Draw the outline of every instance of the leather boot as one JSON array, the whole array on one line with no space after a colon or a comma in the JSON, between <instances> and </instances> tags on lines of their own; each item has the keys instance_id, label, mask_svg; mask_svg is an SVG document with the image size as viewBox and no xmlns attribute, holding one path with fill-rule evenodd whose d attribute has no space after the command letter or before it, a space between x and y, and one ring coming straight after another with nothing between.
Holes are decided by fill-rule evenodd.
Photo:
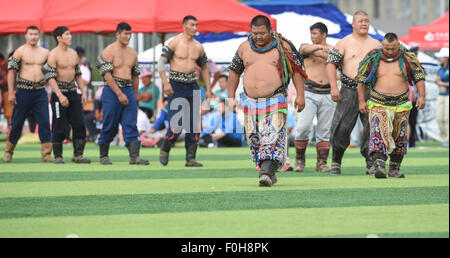
<instances>
[{"instance_id":1,"label":"leather boot","mask_svg":"<svg viewBox=\"0 0 450 258\"><path fill-rule=\"evenodd\" d=\"M3 158L3 162L8 163L12 161L12 158L16 144L13 144L9 141L7 141L6 144Z\"/></svg>"},{"instance_id":2,"label":"leather boot","mask_svg":"<svg viewBox=\"0 0 450 258\"><path fill-rule=\"evenodd\" d=\"M61 143L57 143L53 142L52 145L54 157L55 157L53 163L58 164L63 164L64 162L62 155L63 151L63 144Z\"/></svg>"},{"instance_id":3,"label":"leather boot","mask_svg":"<svg viewBox=\"0 0 450 258\"><path fill-rule=\"evenodd\" d=\"M316 169L315 171L318 172L327 172L327 173L331 171L331 168L327 166L327 160L329 155L330 145L328 142L321 142L316 145L317 158Z\"/></svg>"},{"instance_id":4,"label":"leather boot","mask_svg":"<svg viewBox=\"0 0 450 258\"><path fill-rule=\"evenodd\" d=\"M398 178L405 178L405 175L401 173L400 172L400 168L404 155L402 154L392 154L390 155L389 170L388 175L389 177Z\"/></svg>"},{"instance_id":5,"label":"leather boot","mask_svg":"<svg viewBox=\"0 0 450 258\"><path fill-rule=\"evenodd\" d=\"M262 187L270 187L276 183L278 181L276 176L276 172L278 169L280 165L275 161L271 160L265 160L260 163L260 165L261 169L259 175L259 186Z\"/></svg>"},{"instance_id":6,"label":"leather boot","mask_svg":"<svg viewBox=\"0 0 450 258\"><path fill-rule=\"evenodd\" d=\"M308 141L295 141L296 151L296 156L294 170L296 172L303 172L305 167L305 158L306 148L308 144Z\"/></svg>"},{"instance_id":7,"label":"leather boot","mask_svg":"<svg viewBox=\"0 0 450 258\"><path fill-rule=\"evenodd\" d=\"M172 145L171 145L170 141L166 138L165 137L161 146L160 153L160 163L165 166L168 164L169 158L169 153Z\"/></svg>"},{"instance_id":8,"label":"leather boot","mask_svg":"<svg viewBox=\"0 0 450 258\"><path fill-rule=\"evenodd\" d=\"M129 152L130 160L129 164L134 165L149 165L149 161L147 160L142 159L139 155L141 144L141 142L139 141L135 141L128 144L128 148Z\"/></svg>"},{"instance_id":9,"label":"leather boot","mask_svg":"<svg viewBox=\"0 0 450 258\"><path fill-rule=\"evenodd\" d=\"M100 156L100 164L105 165L111 165L112 163L109 158L108 153L109 153L109 149L110 145L108 144L99 144Z\"/></svg>"},{"instance_id":10,"label":"leather boot","mask_svg":"<svg viewBox=\"0 0 450 258\"><path fill-rule=\"evenodd\" d=\"M331 170L330 171L330 175L340 175L341 173L341 164L336 162L332 162Z\"/></svg>"},{"instance_id":11,"label":"leather boot","mask_svg":"<svg viewBox=\"0 0 450 258\"><path fill-rule=\"evenodd\" d=\"M73 139L74 156L72 160L72 162L79 163L87 164L91 162L90 160L83 157L83 154L86 141L85 139Z\"/></svg>"},{"instance_id":12,"label":"leather boot","mask_svg":"<svg viewBox=\"0 0 450 258\"><path fill-rule=\"evenodd\" d=\"M187 145L186 152L186 162L185 166L188 167L203 167L203 164L199 163L195 160L198 143L195 143L188 146Z\"/></svg>"},{"instance_id":13,"label":"leather boot","mask_svg":"<svg viewBox=\"0 0 450 258\"><path fill-rule=\"evenodd\" d=\"M376 153L372 154L371 158L373 161L373 169L375 178L382 179L386 178L386 174L387 174L385 169L386 163L386 159L387 159L383 154L379 153Z\"/></svg>"},{"instance_id":14,"label":"leather boot","mask_svg":"<svg viewBox=\"0 0 450 258\"><path fill-rule=\"evenodd\" d=\"M41 162L54 162L54 158L51 157L52 145L52 143L50 142L45 142L47 143L42 143L41 152Z\"/></svg>"}]
</instances>

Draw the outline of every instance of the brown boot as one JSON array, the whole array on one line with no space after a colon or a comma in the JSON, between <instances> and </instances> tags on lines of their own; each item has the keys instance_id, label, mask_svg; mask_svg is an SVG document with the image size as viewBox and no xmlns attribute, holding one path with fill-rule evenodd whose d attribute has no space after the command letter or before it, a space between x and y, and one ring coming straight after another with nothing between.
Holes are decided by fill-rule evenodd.
<instances>
[{"instance_id":1,"label":"brown boot","mask_svg":"<svg viewBox=\"0 0 450 258\"><path fill-rule=\"evenodd\" d=\"M329 142L319 142L321 143L317 143L316 147L317 155L316 172L330 172L331 170L331 168L327 166L327 161L329 153L330 147L330 146Z\"/></svg>"},{"instance_id":2,"label":"brown boot","mask_svg":"<svg viewBox=\"0 0 450 258\"><path fill-rule=\"evenodd\" d=\"M51 142L45 142L47 143L42 143L41 154L41 162L54 162L54 158L52 156L51 158L52 144Z\"/></svg>"},{"instance_id":3,"label":"brown boot","mask_svg":"<svg viewBox=\"0 0 450 258\"><path fill-rule=\"evenodd\" d=\"M294 171L297 172L303 172L305 167L305 156L306 148L308 144L308 141L295 141L296 149L296 157Z\"/></svg>"},{"instance_id":4,"label":"brown boot","mask_svg":"<svg viewBox=\"0 0 450 258\"><path fill-rule=\"evenodd\" d=\"M12 161L12 158L16 144L13 144L9 141L7 141L5 149L3 158L3 162L8 163Z\"/></svg>"}]
</instances>

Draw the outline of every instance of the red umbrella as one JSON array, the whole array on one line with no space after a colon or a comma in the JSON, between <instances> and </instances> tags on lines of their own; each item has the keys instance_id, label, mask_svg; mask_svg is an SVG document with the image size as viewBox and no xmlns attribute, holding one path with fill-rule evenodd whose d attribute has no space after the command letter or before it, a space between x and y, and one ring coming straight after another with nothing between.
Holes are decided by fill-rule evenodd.
<instances>
[{"instance_id":1,"label":"red umbrella","mask_svg":"<svg viewBox=\"0 0 450 258\"><path fill-rule=\"evenodd\" d=\"M0 34L24 34L27 27L31 25L34 25L42 29L41 23L41 19L43 16L43 12L44 0L1 0L0 17Z\"/></svg>"}]
</instances>

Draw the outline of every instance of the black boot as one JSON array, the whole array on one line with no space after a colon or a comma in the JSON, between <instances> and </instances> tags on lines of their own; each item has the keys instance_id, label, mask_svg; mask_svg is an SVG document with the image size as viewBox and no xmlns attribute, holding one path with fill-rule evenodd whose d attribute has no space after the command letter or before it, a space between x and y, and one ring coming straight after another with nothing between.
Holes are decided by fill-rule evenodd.
<instances>
[{"instance_id":1,"label":"black boot","mask_svg":"<svg viewBox=\"0 0 450 258\"><path fill-rule=\"evenodd\" d=\"M372 162L373 160L373 165L371 170L373 171L375 178L382 179L386 178L386 172L385 168L386 162L387 157L380 153L373 153L371 156Z\"/></svg>"},{"instance_id":2,"label":"black boot","mask_svg":"<svg viewBox=\"0 0 450 258\"><path fill-rule=\"evenodd\" d=\"M260 163L260 167L259 182L259 186L262 187L270 187L275 184L278 180L277 179L276 174L275 174L279 167L280 166L278 162L271 160L265 160L261 162Z\"/></svg>"},{"instance_id":3,"label":"black boot","mask_svg":"<svg viewBox=\"0 0 450 258\"><path fill-rule=\"evenodd\" d=\"M64 162L62 155L63 151L63 147L62 143L54 143L52 144L53 152L55 158L53 162L56 164L63 164Z\"/></svg>"},{"instance_id":4,"label":"black boot","mask_svg":"<svg viewBox=\"0 0 450 258\"><path fill-rule=\"evenodd\" d=\"M392 154L390 155L389 170L388 175L389 177L398 178L405 178L405 175L401 173L400 172L400 168L404 155L402 154Z\"/></svg>"},{"instance_id":5,"label":"black boot","mask_svg":"<svg viewBox=\"0 0 450 258\"><path fill-rule=\"evenodd\" d=\"M128 144L128 148L130 157L130 161L129 164L142 165L149 165L149 161L147 160L143 160L140 156L139 158L139 153L141 145L141 142L139 141L135 141Z\"/></svg>"},{"instance_id":6,"label":"black boot","mask_svg":"<svg viewBox=\"0 0 450 258\"><path fill-rule=\"evenodd\" d=\"M83 157L83 154L86 141L85 139L73 139L74 156L72 160L72 162L78 163L82 163L87 164L91 162L90 160Z\"/></svg>"},{"instance_id":7,"label":"black boot","mask_svg":"<svg viewBox=\"0 0 450 258\"><path fill-rule=\"evenodd\" d=\"M199 163L195 160L197 148L197 143L195 143L188 146L187 145L186 152L186 162L185 166L188 167L203 167L203 164Z\"/></svg>"},{"instance_id":8,"label":"black boot","mask_svg":"<svg viewBox=\"0 0 450 258\"><path fill-rule=\"evenodd\" d=\"M335 150L337 149L333 148L332 155L332 164L330 172L331 175L340 175L341 173L341 168L342 160L344 153L344 151L340 150Z\"/></svg>"},{"instance_id":9,"label":"black boot","mask_svg":"<svg viewBox=\"0 0 450 258\"><path fill-rule=\"evenodd\" d=\"M375 163L371 160L370 156L367 160L366 158L366 175L372 175L374 174L373 167L373 163Z\"/></svg>"},{"instance_id":10,"label":"black boot","mask_svg":"<svg viewBox=\"0 0 450 258\"><path fill-rule=\"evenodd\" d=\"M108 144L101 144L99 145L100 153L100 164L105 165L111 165L112 163L109 158L108 153L109 153L109 149L110 145Z\"/></svg>"},{"instance_id":11,"label":"black boot","mask_svg":"<svg viewBox=\"0 0 450 258\"><path fill-rule=\"evenodd\" d=\"M168 164L169 158L169 153L171 148L171 144L168 139L164 138L160 151L160 163L165 166Z\"/></svg>"}]
</instances>

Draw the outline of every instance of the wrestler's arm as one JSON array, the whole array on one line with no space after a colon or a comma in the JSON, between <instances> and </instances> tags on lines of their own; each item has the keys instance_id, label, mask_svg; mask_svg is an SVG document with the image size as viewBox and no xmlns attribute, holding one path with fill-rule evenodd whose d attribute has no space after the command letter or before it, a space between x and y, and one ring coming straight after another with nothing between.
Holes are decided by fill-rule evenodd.
<instances>
[{"instance_id":1,"label":"wrestler's arm","mask_svg":"<svg viewBox=\"0 0 450 258\"><path fill-rule=\"evenodd\" d=\"M132 83L135 94L136 97L138 95L139 81L139 75L133 74L132 75ZM134 66L138 67L138 60L137 53L135 53L135 61Z\"/></svg>"},{"instance_id":2,"label":"wrestler's arm","mask_svg":"<svg viewBox=\"0 0 450 258\"><path fill-rule=\"evenodd\" d=\"M51 87L53 92L58 98L60 102L63 107L67 107L69 106L69 102L67 98L63 95L61 91L60 91L55 78L50 78L48 81ZM55 52L50 52L49 56L47 61L48 65L54 68L57 68L57 61Z\"/></svg>"},{"instance_id":3,"label":"wrestler's arm","mask_svg":"<svg viewBox=\"0 0 450 258\"><path fill-rule=\"evenodd\" d=\"M81 75L76 75L75 79L80 90L82 94L81 99L82 101L82 105L85 105L87 101L86 94L86 86L83 80Z\"/></svg>"},{"instance_id":4,"label":"wrestler's arm","mask_svg":"<svg viewBox=\"0 0 450 258\"><path fill-rule=\"evenodd\" d=\"M358 83L357 87L359 103L359 109L360 113L365 114L369 113L368 112L368 107L366 101L366 86L362 83Z\"/></svg>"},{"instance_id":5,"label":"wrestler's arm","mask_svg":"<svg viewBox=\"0 0 450 258\"><path fill-rule=\"evenodd\" d=\"M329 58L328 57L328 54L329 48L326 46L314 44L303 44L300 48L300 49L299 53L303 56L307 56L312 55L325 59Z\"/></svg>"},{"instance_id":6,"label":"wrestler's arm","mask_svg":"<svg viewBox=\"0 0 450 258\"><path fill-rule=\"evenodd\" d=\"M117 96L119 100L122 105L127 105L128 103L128 99L125 94L121 91L119 87L116 83L111 72L106 72L103 76L107 84L110 88ZM101 57L107 62L113 63L114 56L111 50L109 49L105 49L102 54Z\"/></svg>"},{"instance_id":7,"label":"wrestler's arm","mask_svg":"<svg viewBox=\"0 0 450 258\"><path fill-rule=\"evenodd\" d=\"M211 94L211 85L209 69L208 70L207 64L204 64L201 68L201 70L202 78L205 83L206 88L205 99L209 98ZM204 55L204 49L202 45L201 47L201 52L200 56Z\"/></svg>"},{"instance_id":8,"label":"wrestler's arm","mask_svg":"<svg viewBox=\"0 0 450 258\"><path fill-rule=\"evenodd\" d=\"M168 58L162 55L161 56L158 63L158 68L161 80L162 80L163 88L163 92L168 96L174 95L173 94L173 90L167 78L165 67L165 64L169 62ZM176 47L177 38L175 38L175 39L169 42L167 46L170 49L174 52Z\"/></svg>"},{"instance_id":9,"label":"wrestler's arm","mask_svg":"<svg viewBox=\"0 0 450 258\"><path fill-rule=\"evenodd\" d=\"M425 92L426 94L425 85L425 80L421 80L417 82L416 82L415 86L416 86L419 96L416 102L416 106L418 110L420 110L424 108L426 103L425 98Z\"/></svg>"},{"instance_id":10,"label":"wrestler's arm","mask_svg":"<svg viewBox=\"0 0 450 258\"><path fill-rule=\"evenodd\" d=\"M341 97L340 92L337 86L337 65L333 63L329 62L327 62L327 66L326 67L331 89L331 94L332 100L336 102L340 102L341 101ZM334 49L338 50L341 55L344 56L345 52L344 50L343 52L344 46L344 40L340 40Z\"/></svg>"},{"instance_id":11,"label":"wrestler's arm","mask_svg":"<svg viewBox=\"0 0 450 258\"><path fill-rule=\"evenodd\" d=\"M8 97L8 102L12 105L14 105L16 100L15 94L14 91L14 85L15 87L17 73L18 71L14 69L8 69L7 77ZM21 52L19 48L18 50L16 50L13 56L16 59L21 60Z\"/></svg>"}]
</instances>

